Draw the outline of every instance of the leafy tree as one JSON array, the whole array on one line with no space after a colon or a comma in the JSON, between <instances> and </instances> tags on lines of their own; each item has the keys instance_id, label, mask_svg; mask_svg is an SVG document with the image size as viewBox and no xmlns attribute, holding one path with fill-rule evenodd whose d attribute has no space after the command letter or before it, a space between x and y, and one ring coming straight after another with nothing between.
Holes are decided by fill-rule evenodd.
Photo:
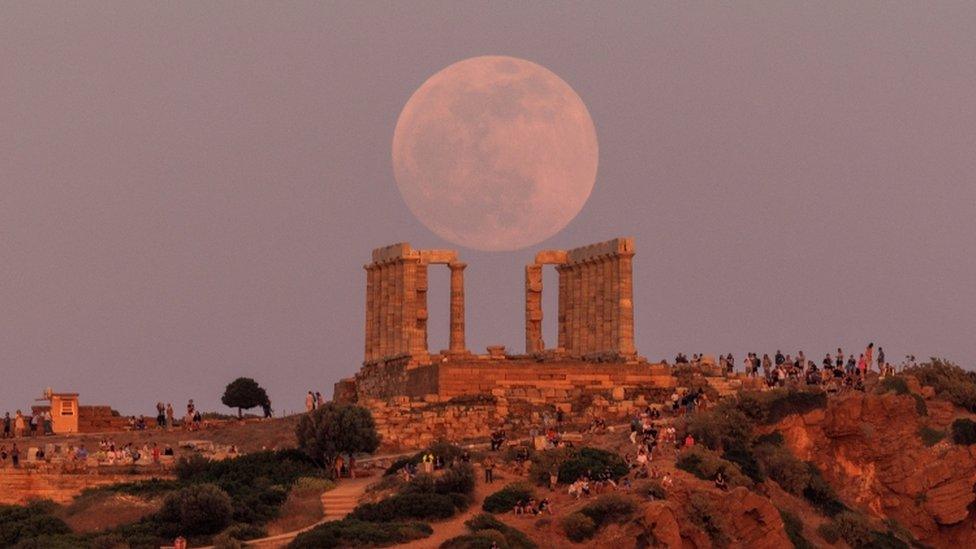
<instances>
[{"instance_id":1,"label":"leafy tree","mask_svg":"<svg viewBox=\"0 0 976 549\"><path fill-rule=\"evenodd\" d=\"M238 408L238 416L242 418L242 410L261 406L270 405L270 401L264 389L258 385L256 381L250 378L241 377L228 384L221 400L224 405L234 408Z\"/></svg>"},{"instance_id":2,"label":"leafy tree","mask_svg":"<svg viewBox=\"0 0 976 549\"><path fill-rule=\"evenodd\" d=\"M207 535L217 533L229 525L233 512L231 498L226 492L215 485L204 483L182 489L167 496L159 513L160 519L164 522L176 526L178 532L184 535Z\"/></svg>"},{"instance_id":3,"label":"leafy tree","mask_svg":"<svg viewBox=\"0 0 976 549\"><path fill-rule=\"evenodd\" d=\"M366 409L358 406L329 402L301 418L296 429L299 449L319 465L331 467L340 454L373 453L379 447L379 439L371 413Z\"/></svg>"}]
</instances>

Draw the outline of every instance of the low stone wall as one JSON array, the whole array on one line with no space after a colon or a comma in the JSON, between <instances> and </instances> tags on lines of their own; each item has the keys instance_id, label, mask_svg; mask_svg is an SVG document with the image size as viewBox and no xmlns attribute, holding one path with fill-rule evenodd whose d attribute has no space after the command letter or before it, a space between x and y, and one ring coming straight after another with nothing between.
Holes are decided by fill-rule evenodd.
<instances>
[{"instance_id":1,"label":"low stone wall","mask_svg":"<svg viewBox=\"0 0 976 549\"><path fill-rule=\"evenodd\" d=\"M615 392L630 395L672 390L677 384L669 366L641 361L627 362L604 362L565 358L543 360L536 357L487 355L460 357L434 357L433 363L422 365L411 364L407 358L366 364L354 378L343 380L336 384L336 400L349 401L354 393L357 400L406 396L417 399L433 393L443 398L482 394L494 394L508 398L525 399L538 404L555 404L588 396L602 395L609 398Z\"/></svg>"},{"instance_id":2,"label":"low stone wall","mask_svg":"<svg viewBox=\"0 0 976 549\"><path fill-rule=\"evenodd\" d=\"M32 499L49 499L57 503L69 503L85 489L105 485L146 480L153 478L172 478L168 476L133 474L108 474L96 472L74 474L46 472L32 469L15 469L9 466L0 470L0 504L23 504Z\"/></svg>"}]
</instances>

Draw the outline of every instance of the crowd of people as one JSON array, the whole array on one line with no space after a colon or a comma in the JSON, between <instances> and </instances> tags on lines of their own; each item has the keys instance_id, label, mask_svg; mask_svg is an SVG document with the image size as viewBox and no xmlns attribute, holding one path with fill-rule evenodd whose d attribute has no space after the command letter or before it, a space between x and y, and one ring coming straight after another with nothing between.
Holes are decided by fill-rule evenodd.
<instances>
[{"instance_id":1,"label":"crowd of people","mask_svg":"<svg viewBox=\"0 0 976 549\"><path fill-rule=\"evenodd\" d=\"M2 438L19 438L27 436L34 437L41 435L54 435L52 427L52 418L49 410L39 411L29 414L25 414L20 410L16 410L15 414L12 418L9 412L5 413L2 423Z\"/></svg>"},{"instance_id":2,"label":"crowd of people","mask_svg":"<svg viewBox=\"0 0 976 549\"><path fill-rule=\"evenodd\" d=\"M819 365L813 360L808 359L802 350L794 355L784 354L779 349L772 357L768 354L748 353L742 362L742 372L749 377L762 378L767 387L780 387L792 384L822 385L828 390L836 390L844 388L863 390L865 378L869 372L875 371L882 377L896 374L896 367L888 362L883 347L875 347L873 342L855 357L855 353L845 354L842 348L838 348L835 353L826 353ZM726 374L737 373L735 358L732 354L720 355L717 366ZM706 361L704 354L694 354L690 360L682 352L675 357L675 365L704 365ZM909 355L906 359L906 364L915 359Z\"/></svg>"}]
</instances>

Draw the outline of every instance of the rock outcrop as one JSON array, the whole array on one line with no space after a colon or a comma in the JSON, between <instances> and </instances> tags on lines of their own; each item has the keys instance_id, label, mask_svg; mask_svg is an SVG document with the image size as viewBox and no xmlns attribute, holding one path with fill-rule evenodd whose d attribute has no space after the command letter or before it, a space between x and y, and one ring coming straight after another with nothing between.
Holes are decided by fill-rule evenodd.
<instances>
[{"instance_id":1,"label":"rock outcrop","mask_svg":"<svg viewBox=\"0 0 976 549\"><path fill-rule=\"evenodd\" d=\"M920 541L937 546L957 545L976 546L976 521L971 510L976 497L976 447L955 446L944 440L930 447L926 446L919 434L921 427L944 430L958 413L949 402L931 399L932 393L916 385L910 387L913 393L904 395L855 393L830 399L826 409L787 418L773 428L783 434L788 446L800 459L813 462L844 499L863 507L878 518L892 518L912 532Z\"/></svg>"}]
</instances>

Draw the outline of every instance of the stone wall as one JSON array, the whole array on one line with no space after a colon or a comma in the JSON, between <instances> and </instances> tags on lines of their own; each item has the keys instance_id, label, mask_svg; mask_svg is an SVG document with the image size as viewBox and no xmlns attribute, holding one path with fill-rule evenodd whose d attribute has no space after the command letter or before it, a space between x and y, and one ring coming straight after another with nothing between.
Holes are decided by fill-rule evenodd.
<instances>
[{"instance_id":1,"label":"stone wall","mask_svg":"<svg viewBox=\"0 0 976 549\"><path fill-rule=\"evenodd\" d=\"M49 499L57 503L68 503L85 489L105 485L159 478L158 475L108 474L93 473L70 474L46 472L30 469L15 469L8 467L0 469L0 504L24 504L30 499Z\"/></svg>"}]
</instances>

